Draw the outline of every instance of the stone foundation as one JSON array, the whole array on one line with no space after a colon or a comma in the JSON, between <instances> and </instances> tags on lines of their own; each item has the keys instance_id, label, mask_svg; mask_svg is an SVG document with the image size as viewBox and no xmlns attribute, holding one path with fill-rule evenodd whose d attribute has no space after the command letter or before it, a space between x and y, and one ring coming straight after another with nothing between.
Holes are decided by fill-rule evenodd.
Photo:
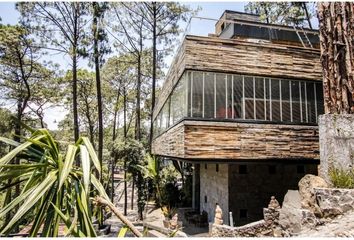
<instances>
[{"instance_id":1,"label":"stone foundation","mask_svg":"<svg viewBox=\"0 0 354 240\"><path fill-rule=\"evenodd\" d=\"M319 131L320 151L320 155L321 163L319 169L319 176L325 179L329 184L328 172L331 167L340 168L345 170L354 167L354 114L324 114L319 117Z\"/></svg>"}]
</instances>

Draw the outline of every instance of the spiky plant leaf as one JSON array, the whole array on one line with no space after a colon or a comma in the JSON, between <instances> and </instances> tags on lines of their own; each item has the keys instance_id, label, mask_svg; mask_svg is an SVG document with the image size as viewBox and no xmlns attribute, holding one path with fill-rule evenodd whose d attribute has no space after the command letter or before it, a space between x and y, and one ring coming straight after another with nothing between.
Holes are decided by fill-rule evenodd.
<instances>
[{"instance_id":1,"label":"spiky plant leaf","mask_svg":"<svg viewBox=\"0 0 354 240\"><path fill-rule=\"evenodd\" d=\"M0 165L6 164L12 160L15 156L21 152L26 149L34 143L31 142L26 142L18 146L6 155L0 159ZM38 140L43 138L46 136L39 136L34 140Z\"/></svg>"},{"instance_id":2,"label":"spiky plant leaf","mask_svg":"<svg viewBox=\"0 0 354 240\"><path fill-rule=\"evenodd\" d=\"M85 191L88 195L89 192L90 180L90 171L91 173L90 166L90 157L88 152L86 146L80 145L80 154L82 167L83 177L84 187Z\"/></svg>"},{"instance_id":3,"label":"spiky plant leaf","mask_svg":"<svg viewBox=\"0 0 354 240\"><path fill-rule=\"evenodd\" d=\"M100 174L101 172L101 165L96 153L91 143L87 137L82 137L82 140L87 149L93 163L95 167L98 171Z\"/></svg>"},{"instance_id":4,"label":"spiky plant leaf","mask_svg":"<svg viewBox=\"0 0 354 240\"><path fill-rule=\"evenodd\" d=\"M17 226L20 219L33 214L32 227L29 235L33 237L39 234L43 237L53 237L58 236L59 226L60 222L64 222L68 228L67 234L82 237L92 237L96 235L92 222L91 204L90 202L89 193L98 194L108 200L109 199L102 185L92 173L91 164L100 172L102 168L92 145L87 138L82 138L74 145L69 145L63 157L55 140L46 129L32 130L32 136L28 138L20 138L24 140L22 144L3 138L0 139L3 142L16 148L0 159L0 178L4 181L9 183L0 188L0 192L7 191L7 196L9 195L7 190L20 185L21 191L18 197L10 201L8 196L6 199L4 207L0 209L0 216L4 216L17 206L21 206L9 222L5 223L0 234L8 235L15 226ZM15 157L23 159L24 164L9 164ZM82 168L75 165L75 158L80 155ZM97 191L89 192L92 184Z\"/></svg>"},{"instance_id":5,"label":"spiky plant leaf","mask_svg":"<svg viewBox=\"0 0 354 240\"><path fill-rule=\"evenodd\" d=\"M1 232L1 234L3 234L14 227L17 222L21 219L23 215L27 213L32 207L52 186L56 179L57 170L48 174L48 175L41 184L33 190L29 196L25 201L20 207L14 216L6 226Z\"/></svg>"},{"instance_id":6,"label":"spiky plant leaf","mask_svg":"<svg viewBox=\"0 0 354 240\"><path fill-rule=\"evenodd\" d=\"M77 149L77 147L73 145L69 145L68 150L66 154L66 158L62 169L61 170L59 178L59 185L58 190L61 189L61 188L69 174L73 166Z\"/></svg>"}]
</instances>

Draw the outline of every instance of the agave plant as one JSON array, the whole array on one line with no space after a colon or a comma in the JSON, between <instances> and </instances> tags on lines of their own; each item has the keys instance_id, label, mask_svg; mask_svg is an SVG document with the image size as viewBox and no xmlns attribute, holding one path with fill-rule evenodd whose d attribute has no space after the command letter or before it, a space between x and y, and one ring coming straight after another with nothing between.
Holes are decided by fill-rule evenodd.
<instances>
[{"instance_id":1,"label":"agave plant","mask_svg":"<svg viewBox=\"0 0 354 240\"><path fill-rule=\"evenodd\" d=\"M59 226L63 222L66 226L66 235L81 237L91 237L96 236L92 221L91 202L90 196L98 195L109 202L110 200L102 186L93 173L95 169L100 173L101 166L93 147L88 138L82 137L74 144L68 145L66 153L62 153L59 149L58 143L53 138L49 132L45 129L34 130L30 128L31 136L21 143L6 138L0 137L1 141L13 147L13 150L0 159L0 191L2 192L19 185L21 186L20 194L10 202L6 203L4 207L0 209L0 218L13 211L17 210L13 217L1 228L0 235L8 235L17 226L20 219L30 214L34 217L29 234L33 237L39 234L44 237L54 237L58 236ZM20 159L20 164L13 164L11 163L14 158ZM75 165L75 161L79 157L81 161L81 167Z\"/></svg>"}]
</instances>

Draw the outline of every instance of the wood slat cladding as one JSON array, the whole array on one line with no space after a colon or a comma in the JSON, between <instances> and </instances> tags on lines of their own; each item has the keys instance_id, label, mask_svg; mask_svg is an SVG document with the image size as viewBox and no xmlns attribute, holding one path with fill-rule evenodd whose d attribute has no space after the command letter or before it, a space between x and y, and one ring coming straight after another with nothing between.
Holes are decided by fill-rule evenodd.
<instances>
[{"instance_id":1,"label":"wood slat cladding","mask_svg":"<svg viewBox=\"0 0 354 240\"><path fill-rule=\"evenodd\" d=\"M157 118L156 117L178 80L186 70L197 70L262 76L306 80L322 81L322 72L319 59L320 53L318 49L311 49L290 45L275 44L262 41L258 43L235 39L222 39L215 37L208 37L186 36L182 45L172 64L163 87L161 91L154 111L153 118Z\"/></svg>"},{"instance_id":2,"label":"wood slat cladding","mask_svg":"<svg viewBox=\"0 0 354 240\"><path fill-rule=\"evenodd\" d=\"M184 158L184 126L183 122L181 122L161 135L153 141L152 146L152 153L157 155L173 157L180 158Z\"/></svg>"},{"instance_id":3,"label":"wood slat cladding","mask_svg":"<svg viewBox=\"0 0 354 240\"><path fill-rule=\"evenodd\" d=\"M184 121L159 137L153 141L153 153L158 155L181 158L188 160L198 159L213 160L220 159L234 161L247 159L251 160L282 159L319 159L318 126L312 126L287 125L265 124L234 123L218 122L192 121Z\"/></svg>"},{"instance_id":4,"label":"wood slat cladding","mask_svg":"<svg viewBox=\"0 0 354 240\"><path fill-rule=\"evenodd\" d=\"M301 47L291 46L261 42L257 43L238 40L227 40L215 38L187 37L185 50L186 68L196 70L223 72L230 72L242 74L257 75L273 77L303 79L321 81L322 77L322 72L319 60L319 50L307 49Z\"/></svg>"}]
</instances>

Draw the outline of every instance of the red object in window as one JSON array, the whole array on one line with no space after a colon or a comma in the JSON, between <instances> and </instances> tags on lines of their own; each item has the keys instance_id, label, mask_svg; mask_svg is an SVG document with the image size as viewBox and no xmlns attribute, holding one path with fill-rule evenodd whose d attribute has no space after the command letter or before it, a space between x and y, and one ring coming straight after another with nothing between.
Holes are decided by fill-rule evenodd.
<instances>
[{"instance_id":1,"label":"red object in window","mask_svg":"<svg viewBox=\"0 0 354 240\"><path fill-rule=\"evenodd\" d=\"M226 109L225 107L221 107L217 112L216 117L219 118L232 118L232 109L230 108ZM227 112L227 117L226 115Z\"/></svg>"}]
</instances>

